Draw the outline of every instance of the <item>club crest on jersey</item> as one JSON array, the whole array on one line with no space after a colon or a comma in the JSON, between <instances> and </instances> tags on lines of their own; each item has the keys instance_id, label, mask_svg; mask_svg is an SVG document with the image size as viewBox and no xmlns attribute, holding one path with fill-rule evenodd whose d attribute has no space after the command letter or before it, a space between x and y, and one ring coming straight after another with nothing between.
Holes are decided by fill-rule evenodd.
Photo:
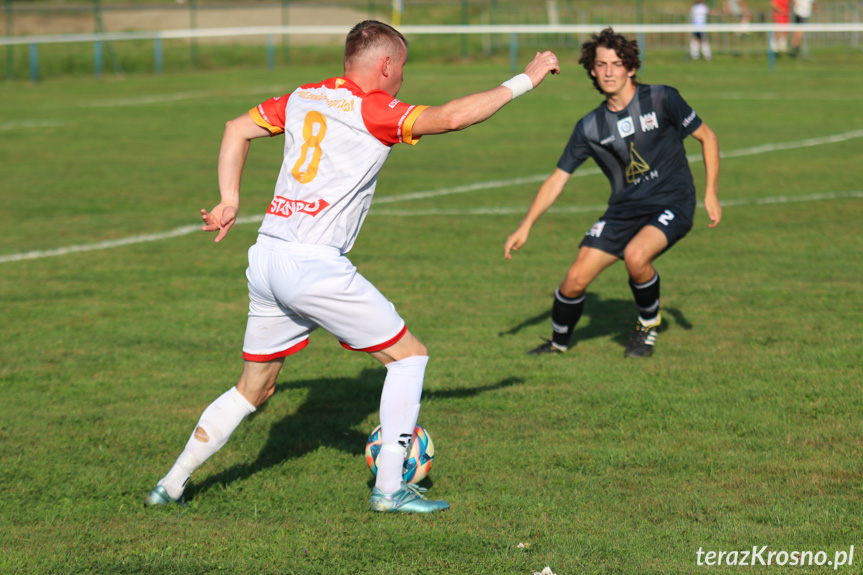
<instances>
[{"instance_id":1,"label":"club crest on jersey","mask_svg":"<svg viewBox=\"0 0 863 575\"><path fill-rule=\"evenodd\" d=\"M322 199L315 200L314 202L310 202L299 200L290 200L284 197L276 196L272 201L266 213L276 215L282 217L289 217L296 213L301 213L309 215L313 217L317 215L324 209L329 206L328 202Z\"/></svg>"},{"instance_id":2,"label":"club crest on jersey","mask_svg":"<svg viewBox=\"0 0 863 575\"><path fill-rule=\"evenodd\" d=\"M606 224L605 221L600 220L594 224L591 228L585 235L594 237L599 238L601 235Z\"/></svg>"},{"instance_id":3,"label":"club crest on jersey","mask_svg":"<svg viewBox=\"0 0 863 575\"><path fill-rule=\"evenodd\" d=\"M641 128L642 132L647 132L658 128L658 121L656 116L656 112L650 112L652 113L644 114L639 116Z\"/></svg>"},{"instance_id":4,"label":"club crest on jersey","mask_svg":"<svg viewBox=\"0 0 863 575\"><path fill-rule=\"evenodd\" d=\"M622 119L617 122L617 127L620 134L623 138L633 135L635 132L635 128L634 123L631 116Z\"/></svg>"}]
</instances>

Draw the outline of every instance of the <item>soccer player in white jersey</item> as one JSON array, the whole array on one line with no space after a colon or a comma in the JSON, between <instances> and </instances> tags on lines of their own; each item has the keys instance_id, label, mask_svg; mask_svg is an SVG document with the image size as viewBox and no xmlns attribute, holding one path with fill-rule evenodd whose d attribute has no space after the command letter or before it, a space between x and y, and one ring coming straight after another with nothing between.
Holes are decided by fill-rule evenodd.
<instances>
[{"instance_id":1,"label":"soccer player in white jersey","mask_svg":"<svg viewBox=\"0 0 863 575\"><path fill-rule=\"evenodd\" d=\"M345 256L353 245L371 203L379 171L395 143L415 145L422 136L460 130L487 119L513 99L538 86L547 74L560 72L558 60L552 52L537 53L524 72L494 88L432 107L405 104L396 98L402 84L407 54L406 38L391 26L375 21L365 21L353 27L346 38L343 75L297 88L294 92L271 99L226 124L219 156L218 171L221 202L210 211L202 210L203 230L217 233L215 242L221 241L237 220L241 176L252 139L281 134L285 135L284 160L256 243L249 250L248 280L250 303L243 349L244 368L237 384L207 407L175 464L145 499L150 506L183 502L183 491L192 473L225 444L237 426L271 396L285 358L307 346L310 332L320 326L337 337L345 348L368 353L387 367L380 407L382 446L370 506L373 511L427 513L449 507L445 501L426 500L419 488L402 482L402 467L406 449L416 424L428 354L426 347L410 332L392 304L362 276Z\"/></svg>"},{"instance_id":2,"label":"soccer player in white jersey","mask_svg":"<svg viewBox=\"0 0 863 575\"><path fill-rule=\"evenodd\" d=\"M704 57L708 61L712 59L712 52L705 28L708 17L711 12L704 0L696 0L690 9L690 21L695 28L690 39L690 58L697 61L700 52Z\"/></svg>"},{"instance_id":3,"label":"soccer player in white jersey","mask_svg":"<svg viewBox=\"0 0 863 575\"><path fill-rule=\"evenodd\" d=\"M556 292L552 308L552 339L528 353L535 354L560 354L568 349L573 332L584 308L587 287L606 268L622 258L625 264L639 316L624 353L625 357L642 357L651 355L661 321L659 276L653 265L654 260L685 236L692 229L695 207L695 187L683 144L683 139L690 135L701 143L706 175L704 202L713 229L721 220L721 208L717 195L720 156L717 137L673 87L641 84L635 81L640 62L637 44L607 28L583 45L580 61L597 90L604 95L605 101L577 123L554 172L542 185L520 226L507 238L504 257L511 259L511 252L524 246L534 223L558 198L575 169L590 157L596 162L612 185L607 211L585 234L575 260Z\"/></svg>"}]
</instances>

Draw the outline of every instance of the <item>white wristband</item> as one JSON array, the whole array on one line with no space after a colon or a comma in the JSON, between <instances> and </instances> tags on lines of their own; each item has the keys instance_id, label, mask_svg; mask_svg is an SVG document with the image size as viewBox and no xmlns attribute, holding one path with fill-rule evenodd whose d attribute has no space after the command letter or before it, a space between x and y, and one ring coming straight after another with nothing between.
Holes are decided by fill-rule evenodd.
<instances>
[{"instance_id":1,"label":"white wristband","mask_svg":"<svg viewBox=\"0 0 863 575\"><path fill-rule=\"evenodd\" d=\"M509 88L512 92L512 100L524 94L533 89L533 85L529 76L525 73L521 73L502 83L502 86Z\"/></svg>"}]
</instances>

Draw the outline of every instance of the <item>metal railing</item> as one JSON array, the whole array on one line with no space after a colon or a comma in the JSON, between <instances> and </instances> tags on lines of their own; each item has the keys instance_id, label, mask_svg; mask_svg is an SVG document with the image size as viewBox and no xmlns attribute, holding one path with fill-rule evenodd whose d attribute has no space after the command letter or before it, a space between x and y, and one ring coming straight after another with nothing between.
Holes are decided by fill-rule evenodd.
<instances>
[{"instance_id":1,"label":"metal railing","mask_svg":"<svg viewBox=\"0 0 863 575\"><path fill-rule=\"evenodd\" d=\"M539 6L489 0L471 2L457 0L448 4L462 8L450 18L462 20L461 24L439 25L412 25L406 15L399 29L407 35L437 35L461 38L461 56L469 56L469 46L479 46L484 55L508 50L514 67L519 48L539 47L555 49L576 47L591 34L610 24L621 33L637 35L642 50L678 50L685 54L693 27L687 23L687 14L641 10L639 2L629 2L626 8L609 8L564 0L550 0ZM234 42L241 37L252 38L265 46L267 68L274 69L277 40L284 45L287 38L297 42L312 36L344 37L350 26L320 25L303 26L285 24L289 20L287 8L297 9L307 5L282 0L281 4L242 6L244 11L282 6L281 18L269 16L280 21L281 25L226 27L198 27L197 10L241 9L230 5L197 5L197 0L189 0L189 7L150 7L151 10L189 10L188 28L150 31L106 31L102 11L148 9L139 7L101 7L98 0L90 7L65 8L67 14L93 14L93 33L14 35L12 23L16 12L53 12L51 7L10 8L11 0L6 0L5 19L6 37L0 37L0 46L6 46L6 78L12 78L14 67L12 46L27 46L30 80L36 82L40 77L40 46L48 44L70 44L91 43L93 47L93 72L100 77L104 71L106 51L116 67L115 43L131 41L152 42L152 69L157 75L164 71L165 41L186 40L191 48L191 66L195 68L198 40L205 39ZM777 32L805 31L806 47L813 48L841 45L857 50L863 26L863 2L845 4L825 4L806 25L776 25L768 22L769 15L755 13L749 25L727 22L728 16L718 17L704 28L711 38L716 53L749 53L767 56L771 69L774 62L769 40ZM333 2L329 7L349 6L366 9L372 17L391 3L378 0L348 3ZM437 6L440 2L429 1L421 4L424 9ZM314 10L324 10L319 3ZM469 38L480 39L468 44ZM619 23L627 20L636 24ZM408 9L417 10L412 4Z\"/></svg>"}]
</instances>

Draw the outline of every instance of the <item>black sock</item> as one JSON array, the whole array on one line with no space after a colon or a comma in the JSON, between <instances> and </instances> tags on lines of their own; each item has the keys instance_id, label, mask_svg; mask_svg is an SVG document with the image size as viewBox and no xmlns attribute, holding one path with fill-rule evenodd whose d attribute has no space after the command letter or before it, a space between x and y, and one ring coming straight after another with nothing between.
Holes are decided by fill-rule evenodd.
<instances>
[{"instance_id":1,"label":"black sock","mask_svg":"<svg viewBox=\"0 0 863 575\"><path fill-rule=\"evenodd\" d=\"M631 277L629 281L630 287L640 314L640 317L645 320L649 320L655 318L659 314L660 302L660 277L657 271L651 280L641 284L634 283Z\"/></svg>"},{"instance_id":2,"label":"black sock","mask_svg":"<svg viewBox=\"0 0 863 575\"><path fill-rule=\"evenodd\" d=\"M584 306L585 298L585 294L573 299L567 298L561 295L560 290L556 290L552 311L552 326L553 330L552 341L556 344L562 347L568 347L570 339L575 327L581 316Z\"/></svg>"}]
</instances>

